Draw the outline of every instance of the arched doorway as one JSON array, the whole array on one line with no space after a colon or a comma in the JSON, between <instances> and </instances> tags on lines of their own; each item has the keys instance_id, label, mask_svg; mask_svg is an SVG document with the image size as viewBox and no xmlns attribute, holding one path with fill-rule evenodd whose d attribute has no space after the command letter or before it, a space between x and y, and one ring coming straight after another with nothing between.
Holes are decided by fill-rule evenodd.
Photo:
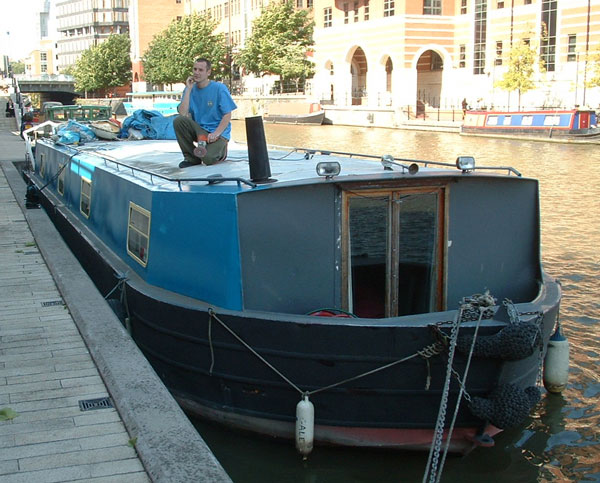
<instances>
[{"instance_id":1,"label":"arched doorway","mask_svg":"<svg viewBox=\"0 0 600 483\"><path fill-rule=\"evenodd\" d=\"M393 65L392 61L390 57L388 57L386 63L385 62L386 82L386 92L391 94L392 92L392 79Z\"/></svg>"},{"instance_id":2,"label":"arched doorway","mask_svg":"<svg viewBox=\"0 0 600 483\"><path fill-rule=\"evenodd\" d=\"M441 56L436 52L432 50L426 50L419 58L417 64L417 105L425 104L435 108L440 107L441 103L441 98L443 61Z\"/></svg>"},{"instance_id":3,"label":"arched doorway","mask_svg":"<svg viewBox=\"0 0 600 483\"><path fill-rule=\"evenodd\" d=\"M364 51L361 47L357 47L352 57L350 65L352 80L352 105L359 105L363 103L364 98L366 101L367 91L367 72L368 68L367 61Z\"/></svg>"}]
</instances>

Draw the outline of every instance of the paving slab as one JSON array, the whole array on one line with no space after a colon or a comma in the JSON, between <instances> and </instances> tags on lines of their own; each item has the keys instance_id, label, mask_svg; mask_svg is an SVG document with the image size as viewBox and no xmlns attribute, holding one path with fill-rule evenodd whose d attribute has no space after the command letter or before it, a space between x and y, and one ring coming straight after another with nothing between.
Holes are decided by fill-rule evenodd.
<instances>
[{"instance_id":1,"label":"paving slab","mask_svg":"<svg viewBox=\"0 0 600 483\"><path fill-rule=\"evenodd\" d=\"M9 409L17 415L12 419L0 421L0 482L11 483L81 481L102 483L190 482L194 481L227 482L231 480L141 353L67 247L43 210L25 210L24 205L25 185L13 162L24 160L24 142L10 131L0 129L0 371L0 410ZM82 412L78 401L109 396L115 407Z\"/></svg>"}]
</instances>

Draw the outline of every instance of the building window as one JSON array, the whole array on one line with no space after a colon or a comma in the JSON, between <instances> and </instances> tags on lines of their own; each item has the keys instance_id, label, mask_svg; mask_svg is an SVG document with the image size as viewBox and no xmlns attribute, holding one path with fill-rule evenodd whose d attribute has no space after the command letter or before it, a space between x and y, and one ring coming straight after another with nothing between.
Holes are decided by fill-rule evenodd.
<instances>
[{"instance_id":1,"label":"building window","mask_svg":"<svg viewBox=\"0 0 600 483\"><path fill-rule=\"evenodd\" d=\"M303 8L303 0L297 0L296 5L297 8Z\"/></svg>"},{"instance_id":2,"label":"building window","mask_svg":"<svg viewBox=\"0 0 600 483\"><path fill-rule=\"evenodd\" d=\"M324 8L324 15L323 28L327 28L332 26L332 9L331 7L328 7Z\"/></svg>"},{"instance_id":3,"label":"building window","mask_svg":"<svg viewBox=\"0 0 600 483\"><path fill-rule=\"evenodd\" d=\"M143 266L147 266L148 256L151 215L150 212L135 204L130 201L127 241L127 252L137 261Z\"/></svg>"},{"instance_id":4,"label":"building window","mask_svg":"<svg viewBox=\"0 0 600 483\"><path fill-rule=\"evenodd\" d=\"M467 14L467 0L461 0L461 9L460 11L461 15Z\"/></svg>"},{"instance_id":5,"label":"building window","mask_svg":"<svg viewBox=\"0 0 600 483\"><path fill-rule=\"evenodd\" d=\"M546 71L555 71L556 28L557 12L557 0L542 0L541 27L540 56L545 65Z\"/></svg>"},{"instance_id":6,"label":"building window","mask_svg":"<svg viewBox=\"0 0 600 483\"><path fill-rule=\"evenodd\" d=\"M528 5L532 4L532 0L524 0L524 4L527 5Z\"/></svg>"},{"instance_id":7,"label":"building window","mask_svg":"<svg viewBox=\"0 0 600 483\"><path fill-rule=\"evenodd\" d=\"M568 62L572 62L576 61L577 54L576 53L576 34L572 34L568 36L568 49L567 60Z\"/></svg>"},{"instance_id":8,"label":"building window","mask_svg":"<svg viewBox=\"0 0 600 483\"><path fill-rule=\"evenodd\" d=\"M500 9L504 8L504 1L499 1L501 0L497 1L497 8Z\"/></svg>"},{"instance_id":9,"label":"building window","mask_svg":"<svg viewBox=\"0 0 600 483\"><path fill-rule=\"evenodd\" d=\"M369 20L369 0L365 0L364 7L364 20L367 21Z\"/></svg>"},{"instance_id":10,"label":"building window","mask_svg":"<svg viewBox=\"0 0 600 483\"><path fill-rule=\"evenodd\" d=\"M487 35L486 36L487 20L487 0L475 0L475 15L474 36L473 59L473 74L483 74L485 67L485 51Z\"/></svg>"},{"instance_id":11,"label":"building window","mask_svg":"<svg viewBox=\"0 0 600 483\"><path fill-rule=\"evenodd\" d=\"M47 59L47 53L45 52L40 52L40 61L46 61Z\"/></svg>"},{"instance_id":12,"label":"building window","mask_svg":"<svg viewBox=\"0 0 600 483\"><path fill-rule=\"evenodd\" d=\"M312 8L313 6L313 0L307 0L307 8Z\"/></svg>"},{"instance_id":13,"label":"building window","mask_svg":"<svg viewBox=\"0 0 600 483\"><path fill-rule=\"evenodd\" d=\"M354 1L354 22L358 22L359 20L359 13L358 11L359 7L359 3L358 1Z\"/></svg>"},{"instance_id":14,"label":"building window","mask_svg":"<svg viewBox=\"0 0 600 483\"><path fill-rule=\"evenodd\" d=\"M183 1L181 0L176 0L176 3L179 4Z\"/></svg>"},{"instance_id":15,"label":"building window","mask_svg":"<svg viewBox=\"0 0 600 483\"><path fill-rule=\"evenodd\" d=\"M348 3L344 3L343 5L344 15L344 24L348 24L349 18Z\"/></svg>"},{"instance_id":16,"label":"building window","mask_svg":"<svg viewBox=\"0 0 600 483\"><path fill-rule=\"evenodd\" d=\"M395 10L395 5L394 0L384 0L384 17L387 17L394 16Z\"/></svg>"},{"instance_id":17,"label":"building window","mask_svg":"<svg viewBox=\"0 0 600 483\"><path fill-rule=\"evenodd\" d=\"M501 41L497 41L496 44L496 50L495 65L498 66L502 65L502 58L503 42Z\"/></svg>"},{"instance_id":18,"label":"building window","mask_svg":"<svg viewBox=\"0 0 600 483\"><path fill-rule=\"evenodd\" d=\"M441 15L442 13L441 0L424 0L423 9L423 14L428 15Z\"/></svg>"},{"instance_id":19,"label":"building window","mask_svg":"<svg viewBox=\"0 0 600 483\"><path fill-rule=\"evenodd\" d=\"M463 44L459 46L459 68L465 68L466 66L466 46Z\"/></svg>"}]
</instances>

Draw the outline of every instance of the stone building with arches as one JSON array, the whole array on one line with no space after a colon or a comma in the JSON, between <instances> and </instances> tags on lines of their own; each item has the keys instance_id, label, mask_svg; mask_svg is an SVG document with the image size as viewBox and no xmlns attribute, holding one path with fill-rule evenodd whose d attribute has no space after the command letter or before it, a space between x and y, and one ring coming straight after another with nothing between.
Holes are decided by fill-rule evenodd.
<instances>
[{"instance_id":1,"label":"stone building with arches","mask_svg":"<svg viewBox=\"0 0 600 483\"><path fill-rule=\"evenodd\" d=\"M533 107L571 107L576 104L594 106L600 105L600 90L584 84L583 77L590 78L594 63L592 52L600 52L600 0L573 0L566 2L550 0L314 0L315 33L313 95L323 103L338 106L364 106L370 109L400 109L412 107L416 115L423 108L460 109L465 98L470 106L516 108L516 95L497 88L497 82L507 70L508 53L516 42L524 41L538 49L544 68L534 73L536 88L523 96L520 103Z\"/></svg>"}]
</instances>

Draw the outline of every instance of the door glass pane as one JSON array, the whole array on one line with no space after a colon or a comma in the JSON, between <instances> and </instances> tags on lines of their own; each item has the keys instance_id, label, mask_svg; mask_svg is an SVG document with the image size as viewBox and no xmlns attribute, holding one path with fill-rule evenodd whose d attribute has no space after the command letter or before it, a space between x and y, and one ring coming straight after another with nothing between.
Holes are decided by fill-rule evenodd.
<instances>
[{"instance_id":1,"label":"door glass pane","mask_svg":"<svg viewBox=\"0 0 600 483\"><path fill-rule=\"evenodd\" d=\"M396 202L398 217L398 239L399 243L398 272L398 315L425 313L435 308L435 299L437 280L437 212L438 198L436 193L422 193L420 194L399 194Z\"/></svg>"},{"instance_id":2,"label":"door glass pane","mask_svg":"<svg viewBox=\"0 0 600 483\"><path fill-rule=\"evenodd\" d=\"M382 197L350 197L349 204L350 251L351 256L350 279L351 286L349 291L352 295L350 310L359 317L381 318L386 316L386 298L388 271L387 262L388 258L389 208L388 196Z\"/></svg>"}]
</instances>

